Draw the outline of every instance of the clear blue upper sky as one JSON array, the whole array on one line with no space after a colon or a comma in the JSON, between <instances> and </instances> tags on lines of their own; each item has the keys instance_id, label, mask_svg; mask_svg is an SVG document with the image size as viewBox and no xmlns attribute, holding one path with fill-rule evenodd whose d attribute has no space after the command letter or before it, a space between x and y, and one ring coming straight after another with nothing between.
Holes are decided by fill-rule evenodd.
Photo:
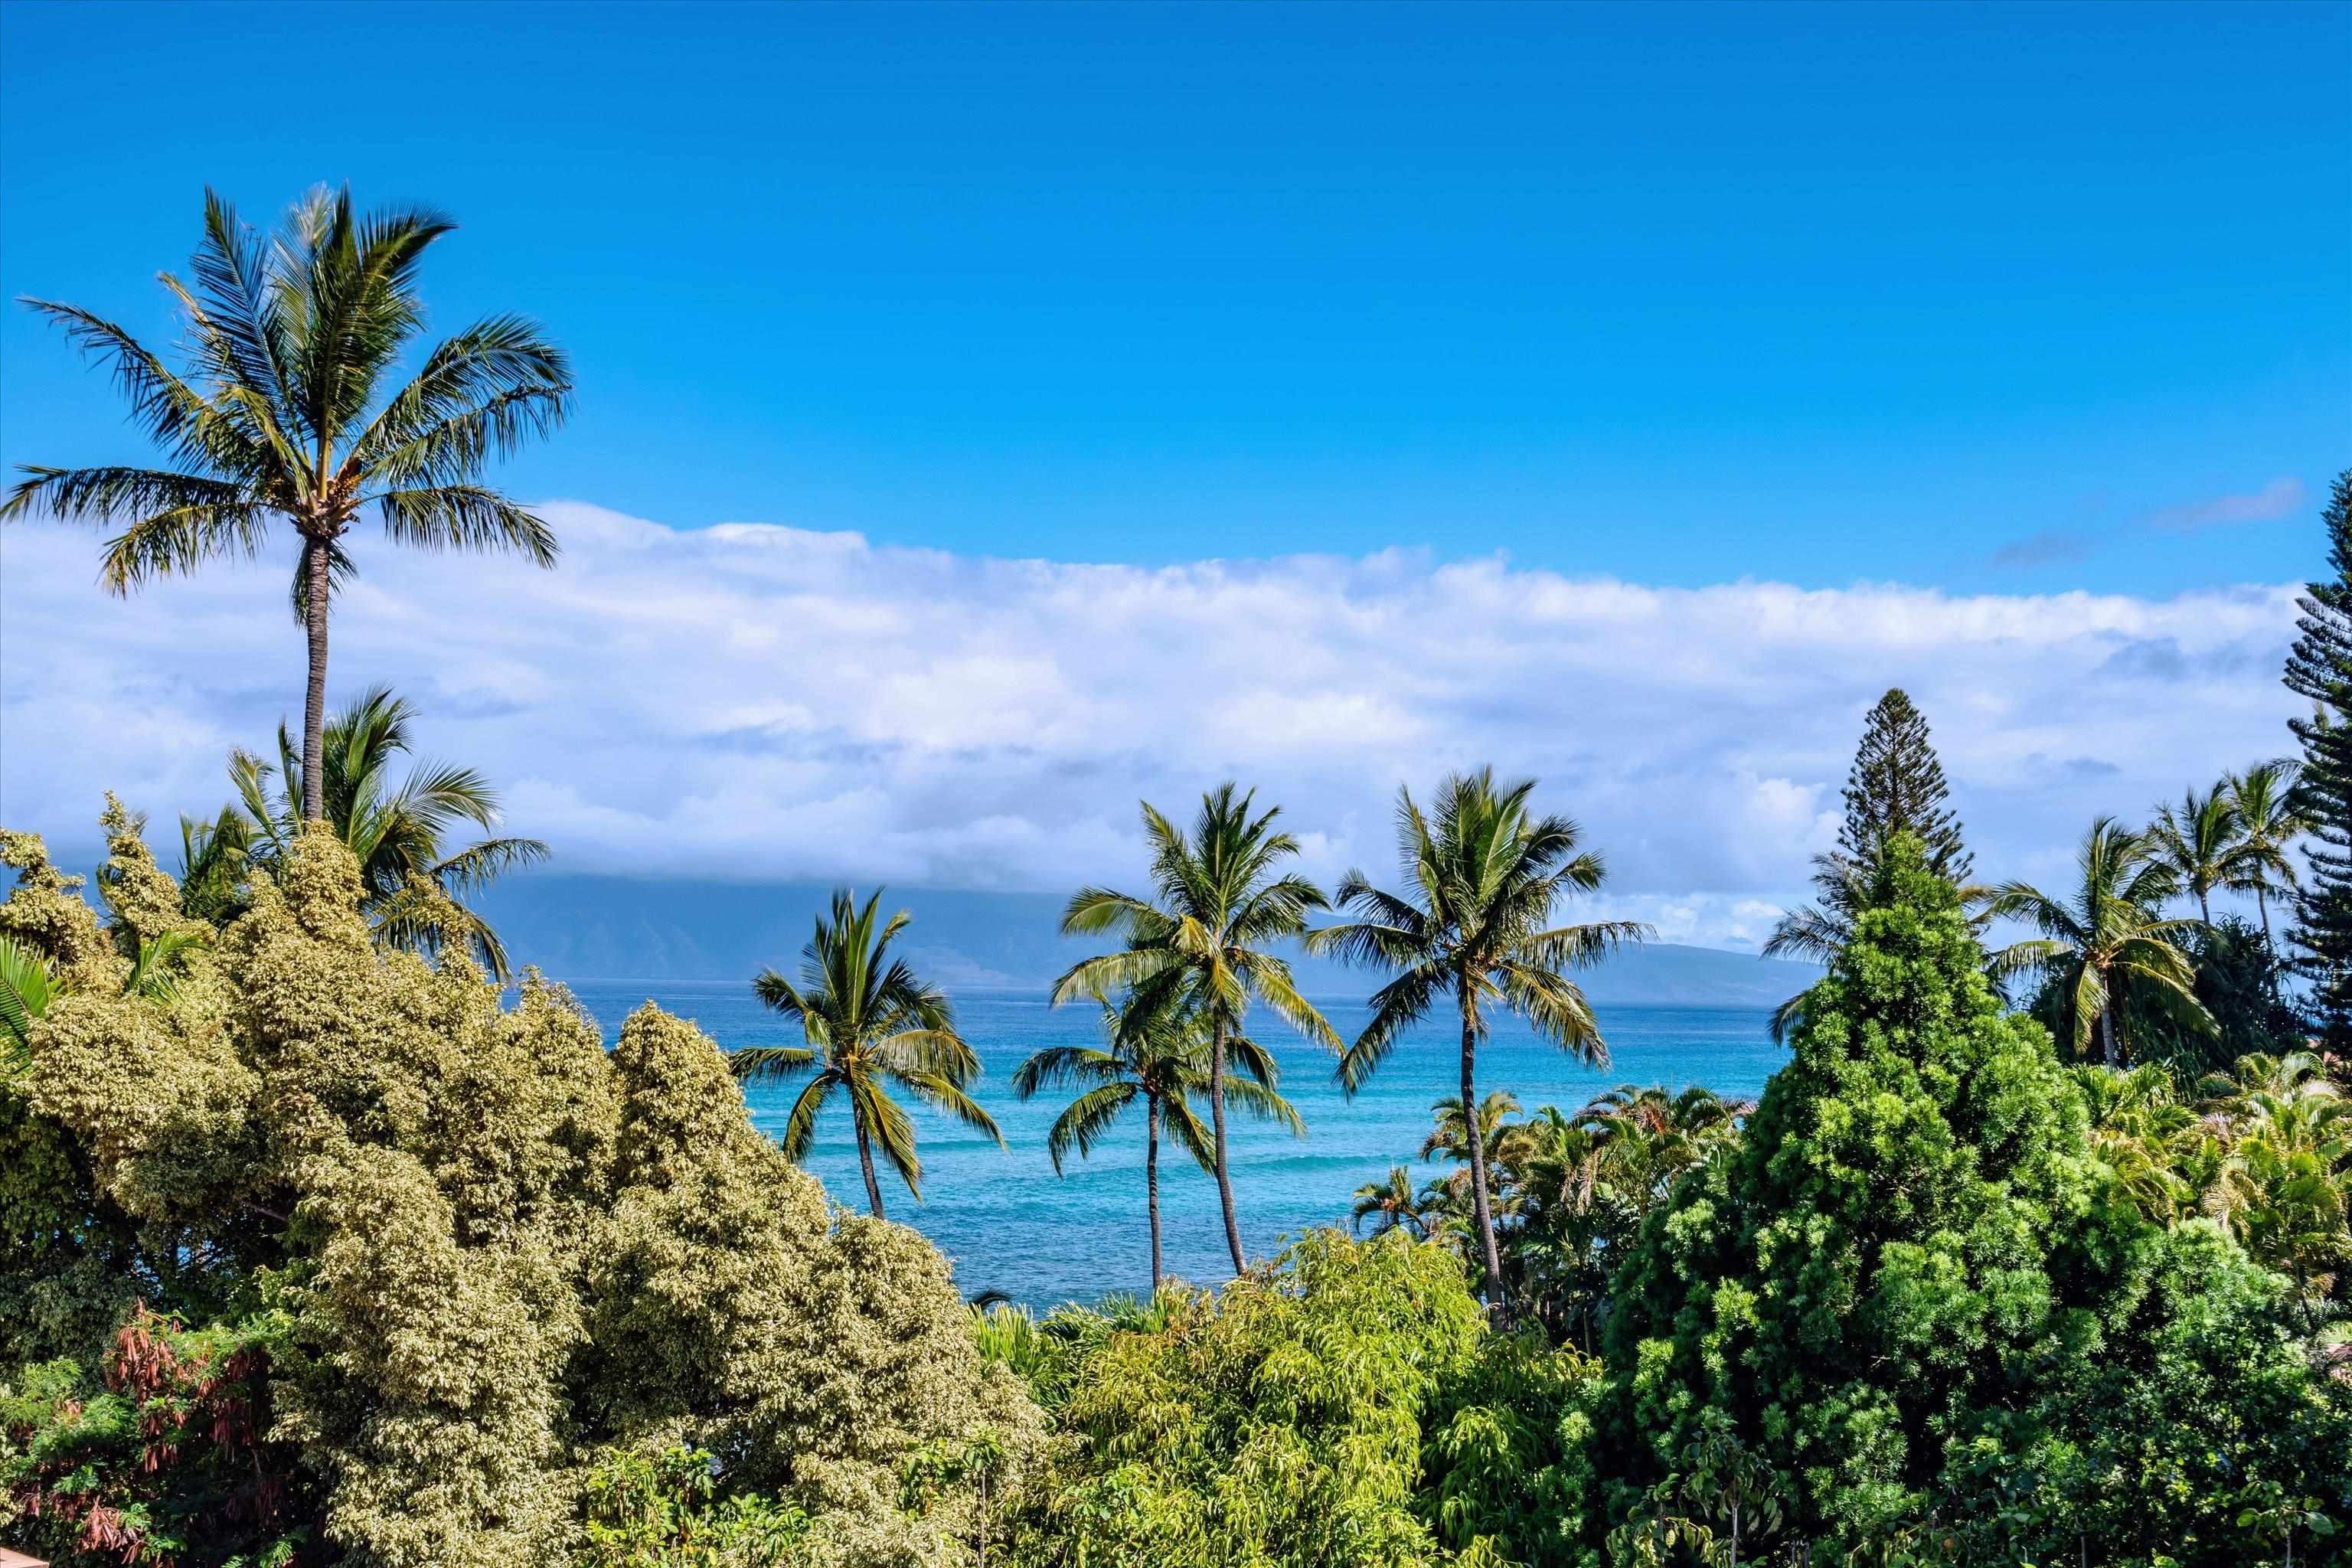
<instances>
[{"instance_id":1,"label":"clear blue upper sky","mask_svg":"<svg viewBox=\"0 0 2352 1568\"><path fill-rule=\"evenodd\" d=\"M2310 573L2318 495L2352 454L2352 6L1414 7L118 6L9 4L0 18L0 292L70 298L169 338L155 269L183 263L210 182L260 220L314 181L349 182L361 201L429 200L461 220L425 275L438 325L509 306L542 317L580 362L578 420L504 477L526 497L572 496L680 525L761 519L967 551L1141 562L1406 545L1657 582L1892 578L1964 589L2093 586L2153 592ZM13 310L0 327L0 461L114 458L130 440L110 390L42 326Z\"/></svg>"}]
</instances>

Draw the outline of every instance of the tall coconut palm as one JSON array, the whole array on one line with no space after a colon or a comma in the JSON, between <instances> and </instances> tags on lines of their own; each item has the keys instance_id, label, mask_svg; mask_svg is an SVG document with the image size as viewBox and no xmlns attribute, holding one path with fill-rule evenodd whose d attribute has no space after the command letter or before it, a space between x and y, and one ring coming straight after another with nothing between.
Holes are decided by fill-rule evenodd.
<instances>
[{"instance_id":1,"label":"tall coconut palm","mask_svg":"<svg viewBox=\"0 0 2352 1568\"><path fill-rule=\"evenodd\" d=\"M1327 907L1325 897L1309 880L1276 869L1299 849L1294 836L1275 827L1279 807L1255 812L1254 796L1229 781L1205 795L1189 837L1146 802L1140 807L1146 837L1152 848L1153 899L1089 887L1073 896L1060 922L1063 934L1114 934L1126 938L1125 949L1079 962L1055 984L1054 1002L1131 989L1149 1006L1178 995L1210 1024L1211 1046L1207 1095L1212 1116L1213 1163L1228 1248L1236 1274L1245 1267L1230 1174L1225 1105L1228 1043L1243 1025L1252 999L1258 999L1310 1038L1337 1051L1340 1043L1328 1023L1296 990L1289 966L1270 946L1303 933L1308 911Z\"/></svg>"},{"instance_id":2,"label":"tall coconut palm","mask_svg":"<svg viewBox=\"0 0 2352 1568\"><path fill-rule=\"evenodd\" d=\"M2179 805L2160 805L2147 836L2154 855L2199 904L2200 922L2210 926L2210 893L2236 880L2244 858L2242 825L2226 780L2201 794L2192 788L2186 790Z\"/></svg>"},{"instance_id":3,"label":"tall coconut palm","mask_svg":"<svg viewBox=\"0 0 2352 1568\"><path fill-rule=\"evenodd\" d=\"M2266 945L2272 939L2266 900L2271 894L2289 892L2299 881L2289 850L2294 842L2311 830L2311 822L2295 795L2300 766L2291 759L2275 759L2252 765L2225 780L2223 786L2239 822L2240 849L2229 885L2233 891L2253 893Z\"/></svg>"},{"instance_id":4,"label":"tall coconut palm","mask_svg":"<svg viewBox=\"0 0 2352 1568\"><path fill-rule=\"evenodd\" d=\"M2194 965L2173 941L2199 922L2161 917L2160 907L2179 892L2179 882L2149 837L2103 816L2093 823L2078 853L2079 882L2074 893L2061 900L2018 880L1994 889L1989 912L1995 918L2018 919L2043 934L2011 945L1991 957L1990 968L1998 979L2023 973L2058 978L2065 987L2074 1049L2084 1052L2095 1029L2099 1032L2105 1066L2121 1067L2124 1052L2114 1024L2118 987L2126 983L2147 985L2197 1031L2210 1034L2216 1026L2194 994Z\"/></svg>"},{"instance_id":5,"label":"tall coconut palm","mask_svg":"<svg viewBox=\"0 0 2352 1568\"><path fill-rule=\"evenodd\" d=\"M424 253L455 225L429 208L355 216L348 193L318 190L298 204L268 239L242 225L228 204L206 191L203 235L186 281L161 275L185 323L188 363L177 373L123 328L78 306L27 300L87 353L110 362L137 423L171 467L25 468L0 520L42 515L122 529L105 544L101 579L117 595L224 556L259 556L280 519L299 543L293 601L307 635L302 817L321 816L329 610L332 588L355 568L346 545L352 530L372 516L393 542L431 550L514 551L543 566L554 564L558 544L545 521L479 482L486 463L562 422L573 388L567 357L530 321L508 314L484 319L438 344L403 377L425 315L415 284Z\"/></svg>"},{"instance_id":6,"label":"tall coconut palm","mask_svg":"<svg viewBox=\"0 0 2352 1568\"><path fill-rule=\"evenodd\" d=\"M232 871L226 861L270 872L282 864L303 828L300 802L318 798L325 823L359 861L363 911L381 944L429 953L459 946L503 984L512 978L508 956L494 931L462 901L510 869L545 860L548 846L533 838L493 835L456 848L446 842L464 823L491 831L499 822L499 795L477 770L418 759L398 781L394 771L412 748L413 704L381 685L368 690L328 721L321 737L316 788L285 726L279 726L276 765L243 751L233 754L229 772L246 817L235 826L184 823L184 868L203 879L187 884L214 898Z\"/></svg>"},{"instance_id":7,"label":"tall coconut palm","mask_svg":"<svg viewBox=\"0 0 2352 1568\"><path fill-rule=\"evenodd\" d=\"M1071 1045L1048 1047L1030 1056L1013 1076L1013 1090L1024 1102L1046 1089L1077 1087L1084 1090L1052 1123L1046 1148L1058 1175L1072 1147L1084 1159L1127 1110L1140 1101L1146 1117L1146 1176L1152 1291L1159 1290L1164 1274L1159 1179L1159 1152L1162 1131L1208 1173L1214 1172L1213 1138L1192 1107L1192 1097L1207 1092L1211 1031L1202 1015L1175 993L1154 999L1129 995L1122 1004L1100 997L1107 1048ZM1243 1036L1226 1041L1231 1062L1241 1070L1223 1086L1230 1103L1245 1112L1305 1136L1305 1126L1295 1108L1276 1090L1280 1071L1270 1052Z\"/></svg>"},{"instance_id":8,"label":"tall coconut palm","mask_svg":"<svg viewBox=\"0 0 2352 1568\"><path fill-rule=\"evenodd\" d=\"M1364 918L1310 933L1309 948L1358 964L1399 972L1371 997L1372 1017L1341 1058L1337 1077L1349 1096L1360 1090L1405 1031L1450 995L1460 1019L1460 1105L1476 1105L1475 1054L1496 1008L1517 1012L1541 1036L1591 1064L1608 1061L1605 1042L1581 990L1562 972L1597 962L1622 943L1645 939L1649 928L1626 921L1553 927L1554 907L1564 895L1598 889L1606 875L1599 855L1578 849L1581 831L1564 816L1533 816L1528 805L1535 780L1498 786L1490 769L1449 776L1440 787L1433 819L1402 789L1396 820L1406 892L1390 894L1352 870L1339 889L1339 906ZM1474 1221L1489 1304L1498 1303L1502 1277L1492 1214L1486 1141L1475 1117L1466 1120Z\"/></svg>"},{"instance_id":9,"label":"tall coconut palm","mask_svg":"<svg viewBox=\"0 0 2352 1568\"><path fill-rule=\"evenodd\" d=\"M921 1170L912 1122L888 1089L897 1087L1004 1145L994 1121L966 1092L981 1070L977 1057L954 1028L951 1005L943 993L918 979L904 960L890 956L889 945L912 921L905 910L879 921L877 890L861 908L845 887L832 895L830 916L817 916L798 985L770 967L752 981L761 1002L801 1025L807 1046L748 1047L730 1052L730 1068L745 1083L788 1079L814 1070L788 1115L780 1145L790 1159L803 1160L814 1140L816 1117L836 1090L849 1102L863 1179L873 1216L887 1218L874 1159L877 1145L919 1203Z\"/></svg>"}]
</instances>

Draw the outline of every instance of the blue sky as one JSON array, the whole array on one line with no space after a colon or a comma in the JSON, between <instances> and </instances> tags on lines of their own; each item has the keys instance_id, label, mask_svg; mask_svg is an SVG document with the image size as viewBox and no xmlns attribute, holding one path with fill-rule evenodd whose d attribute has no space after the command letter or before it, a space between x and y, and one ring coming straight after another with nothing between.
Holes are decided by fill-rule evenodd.
<instances>
[{"instance_id":1,"label":"blue sky","mask_svg":"<svg viewBox=\"0 0 2352 1568\"><path fill-rule=\"evenodd\" d=\"M153 271L185 258L207 181L263 220L310 182L348 180L362 203L423 198L461 219L426 276L440 322L510 306L541 316L580 361L578 421L505 476L522 495L572 497L679 526L756 519L973 553L1148 563L1402 546L1670 586L1751 576L1823 587L1874 579L2004 594L2087 587L2154 595L2305 576L2317 564L2313 512L2352 434L2352 9L2338 5L1832 8L436 6L121 7L9 4L0 15L0 293L63 296L170 336ZM111 458L126 439L110 390L36 321L0 321L0 461ZM289 85L318 72L315 106Z\"/></svg>"},{"instance_id":2,"label":"blue sky","mask_svg":"<svg viewBox=\"0 0 2352 1568\"><path fill-rule=\"evenodd\" d=\"M1287 805L1315 877L1387 864L1393 791L1489 762L1583 820L1613 870L1604 906L1681 940L1752 948L1831 842L1861 715L1898 681L1927 712L1983 875L2063 880L2082 829L2285 749L2293 584L2322 567L2317 508L2352 451L2352 6L1586 7L61 6L0 5L0 293L68 298L169 342L175 330L152 273L184 262L209 181L261 223L314 181L446 206L465 226L432 252L424 281L439 328L509 307L540 315L579 361L579 417L499 477L559 528L561 570L400 554L363 533L334 617L333 695L388 680L421 705L423 749L480 766L565 870L1055 891L1136 873L1138 796L1174 810L1230 775ZM107 602L86 533L0 530L0 819L84 853L106 786L162 823L221 805L224 757L300 708L301 642L284 608L290 554ZM0 463L121 461L134 445L110 386L26 313L0 310Z\"/></svg>"}]
</instances>

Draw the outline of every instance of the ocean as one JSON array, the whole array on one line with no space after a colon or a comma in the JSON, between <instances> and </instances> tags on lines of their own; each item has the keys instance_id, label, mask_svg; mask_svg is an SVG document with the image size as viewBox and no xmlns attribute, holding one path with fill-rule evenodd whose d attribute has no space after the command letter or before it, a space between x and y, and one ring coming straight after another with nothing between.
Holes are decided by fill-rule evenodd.
<instances>
[{"instance_id":1,"label":"ocean","mask_svg":"<svg viewBox=\"0 0 2352 1568\"><path fill-rule=\"evenodd\" d=\"M1148 1288L1150 1260L1140 1108L1085 1161L1073 1152L1058 1179L1045 1151L1045 1131L1072 1095L1016 1100L1009 1079L1027 1055L1047 1043L1097 1041L1098 1014L1090 1005L1054 1009L1034 993L958 993L957 1024L984 1068L972 1092L1003 1129L1007 1150L910 1100L923 1170L920 1204L887 1168L879 1172L887 1216L922 1231L950 1260L963 1293L999 1290L1036 1310ZM1350 1101L1332 1080L1333 1059L1259 1008L1252 1016L1253 1035L1275 1052L1283 1068L1280 1088L1307 1123L1305 1138L1241 1118L1232 1121L1231 1162L1244 1248L1255 1260L1277 1250L1286 1236L1345 1220L1356 1188L1413 1159L1432 1123L1431 1106L1458 1089L1458 1024L1443 1013L1401 1041L1369 1085ZM1787 1056L1766 1034L1769 1010L1755 1007L1595 1005L1612 1063L1590 1069L1505 1016L1478 1053L1478 1092L1509 1089L1528 1113L1548 1103L1571 1110L1614 1084L1706 1085L1727 1096L1754 1096ZM800 1043L798 1028L759 1005L745 984L580 982L570 988L613 1039L628 1013L648 999L698 1025L723 1047ZM1229 1274L1213 1178L1164 1143L1160 1161L1163 1247L1170 1273L1206 1284ZM837 1202L865 1206L846 1107L836 1098L821 1118L818 1140L806 1163ZM754 1088L748 1096L754 1125L778 1132L800 1084ZM1361 999L1314 998L1343 1037L1351 1037L1366 1017ZM1417 1181L1438 1171L1415 1164Z\"/></svg>"}]
</instances>

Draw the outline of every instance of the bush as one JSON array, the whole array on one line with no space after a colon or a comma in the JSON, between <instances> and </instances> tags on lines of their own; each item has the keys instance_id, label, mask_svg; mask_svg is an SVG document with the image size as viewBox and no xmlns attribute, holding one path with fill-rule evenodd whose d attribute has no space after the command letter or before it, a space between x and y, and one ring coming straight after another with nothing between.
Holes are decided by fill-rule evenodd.
<instances>
[{"instance_id":1,"label":"bush","mask_svg":"<svg viewBox=\"0 0 2352 1568\"><path fill-rule=\"evenodd\" d=\"M188 952L168 987L128 990L126 951L187 919L126 820L119 820L105 882L113 924L103 931L27 838L5 840L21 885L0 907L0 931L33 946L60 977L59 994L30 1025L27 1059L0 1090L0 1121L37 1129L45 1154L0 1187L9 1285L0 1295L0 1367L58 1357L93 1369L135 1294L210 1334L265 1306L274 1314L258 1388L299 1483L287 1489L294 1534L311 1531L320 1558L373 1568L552 1562L583 1547L585 1485L602 1450L686 1447L717 1455L718 1502L759 1492L813 1519L812 1563L958 1562L980 1488L960 1483L914 1513L898 1506L908 1453L993 1431L1016 1464L1035 1444L1040 1417L1013 1378L981 1363L944 1259L914 1232L835 1211L817 1184L752 1129L722 1056L705 1036L649 1005L630 1018L613 1051L568 994L531 978L514 1007L463 957L438 965L371 944L352 856L324 830L308 831L272 879L253 880L250 910ZM29 1455L105 1436L54 1372L26 1381Z\"/></svg>"}]
</instances>

